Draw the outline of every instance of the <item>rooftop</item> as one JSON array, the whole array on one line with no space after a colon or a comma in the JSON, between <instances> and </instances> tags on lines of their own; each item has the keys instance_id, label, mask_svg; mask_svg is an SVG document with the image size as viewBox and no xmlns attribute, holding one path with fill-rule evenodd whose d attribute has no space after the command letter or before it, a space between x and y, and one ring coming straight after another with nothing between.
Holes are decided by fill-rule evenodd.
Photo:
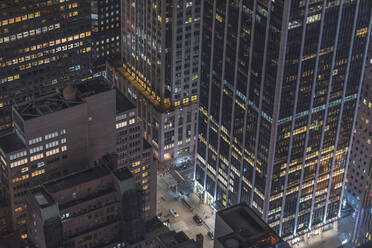
<instances>
[{"instance_id":1,"label":"rooftop","mask_svg":"<svg viewBox=\"0 0 372 248\"><path fill-rule=\"evenodd\" d=\"M29 102L24 103L19 105L15 105L14 107L21 117L25 120L33 119L33 118L42 116L63 110L82 103L83 101L78 98L74 101L66 101L61 93L54 93L34 100Z\"/></svg>"},{"instance_id":2,"label":"rooftop","mask_svg":"<svg viewBox=\"0 0 372 248\"><path fill-rule=\"evenodd\" d=\"M65 176L49 182L45 184L44 185L48 192L52 193L60 191L65 189L74 187L74 186L88 182L105 176L109 174L110 172L108 169L100 166L90 168L76 173Z\"/></svg>"},{"instance_id":3,"label":"rooftop","mask_svg":"<svg viewBox=\"0 0 372 248\"><path fill-rule=\"evenodd\" d=\"M35 200L41 208L49 207L49 206L54 204L55 203L53 199L46 191L43 187L39 187L35 188L30 190L30 191Z\"/></svg>"},{"instance_id":4,"label":"rooftop","mask_svg":"<svg viewBox=\"0 0 372 248\"><path fill-rule=\"evenodd\" d=\"M34 118L60 111L64 109L69 108L75 106L84 102L84 98L112 89L102 78L96 78L91 80L87 81L76 86L76 97L72 100L67 100L64 98L62 90L57 90L55 93L32 100L15 106L15 108L20 115L24 120L28 120Z\"/></svg>"},{"instance_id":5,"label":"rooftop","mask_svg":"<svg viewBox=\"0 0 372 248\"><path fill-rule=\"evenodd\" d=\"M215 234L218 241L224 247L272 247L277 244L284 245L278 247L288 247L272 229L245 203L241 203L220 211L217 214L232 231L221 228L219 231L216 221L216 232Z\"/></svg>"},{"instance_id":6,"label":"rooftop","mask_svg":"<svg viewBox=\"0 0 372 248\"><path fill-rule=\"evenodd\" d=\"M17 151L25 148L26 147L22 140L20 139L16 133L10 133L12 134L8 134L2 137L0 137L0 147L5 153L9 153Z\"/></svg>"},{"instance_id":7,"label":"rooftop","mask_svg":"<svg viewBox=\"0 0 372 248\"><path fill-rule=\"evenodd\" d=\"M118 170L113 171L113 174L121 181L128 179L133 177L131 172L130 171L127 167L123 167L125 168L116 169Z\"/></svg>"},{"instance_id":8,"label":"rooftop","mask_svg":"<svg viewBox=\"0 0 372 248\"><path fill-rule=\"evenodd\" d=\"M96 78L89 80L77 85L78 95L79 96L82 98L88 97L93 95L101 93L112 89L112 88L104 78Z\"/></svg>"},{"instance_id":9,"label":"rooftop","mask_svg":"<svg viewBox=\"0 0 372 248\"><path fill-rule=\"evenodd\" d=\"M117 113L120 113L133 109L137 108L136 107L133 103L130 102L128 98L123 95L119 90L116 90L116 109Z\"/></svg>"},{"instance_id":10,"label":"rooftop","mask_svg":"<svg viewBox=\"0 0 372 248\"><path fill-rule=\"evenodd\" d=\"M191 239L182 231L181 231L177 233L174 231L168 231L170 232L163 233L159 235L158 234L158 239L161 241L162 247L171 248L178 247L196 248L195 241Z\"/></svg>"}]
</instances>

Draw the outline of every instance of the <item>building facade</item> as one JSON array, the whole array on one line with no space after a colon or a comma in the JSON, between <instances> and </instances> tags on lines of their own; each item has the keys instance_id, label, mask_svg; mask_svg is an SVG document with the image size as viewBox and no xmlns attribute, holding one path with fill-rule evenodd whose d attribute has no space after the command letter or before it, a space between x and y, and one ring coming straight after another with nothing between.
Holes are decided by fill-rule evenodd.
<instances>
[{"instance_id":1,"label":"building facade","mask_svg":"<svg viewBox=\"0 0 372 248\"><path fill-rule=\"evenodd\" d=\"M370 43L363 86L360 99L356 124L354 130L353 142L350 154L349 165L347 175L347 184L345 188L345 195L349 203L357 210L356 215L357 216L354 231L353 240L356 244L361 245L372 241L372 158L372 122L371 124L372 107L372 43Z\"/></svg>"},{"instance_id":2,"label":"building facade","mask_svg":"<svg viewBox=\"0 0 372 248\"><path fill-rule=\"evenodd\" d=\"M195 168L196 191L200 192L205 201L219 209L240 202L247 202L280 236L289 238L302 234L336 219L340 213L345 175L361 85L371 24L371 2L366 0L328 1L260 1L218 1L209 0L203 1L202 14L202 54L199 102L197 158Z\"/></svg>"},{"instance_id":3,"label":"building facade","mask_svg":"<svg viewBox=\"0 0 372 248\"><path fill-rule=\"evenodd\" d=\"M91 166L105 154L116 152L115 113L115 90L100 81L93 80L85 84L81 84L77 89L65 88L64 94L56 93L24 104L13 106L14 132L0 138L0 158L2 182L8 189L13 226L17 231L18 229L25 239L26 208L24 198L28 189L48 180L60 177Z\"/></svg>"},{"instance_id":4,"label":"building facade","mask_svg":"<svg viewBox=\"0 0 372 248\"><path fill-rule=\"evenodd\" d=\"M122 30L121 39L122 43L121 60L119 64L121 75L128 82L119 88L127 95L131 95L138 104L140 117L145 121L144 130L147 140L154 146L156 154L160 161L169 159L184 154L194 153L194 128L196 121L192 118L191 128L183 122L184 115L190 111L193 118L197 111L196 101L197 102L199 79L200 43L200 1L161 1L122 1L122 20L121 24ZM186 139L181 138L186 133ZM176 153L181 150L180 154Z\"/></svg>"},{"instance_id":5,"label":"building facade","mask_svg":"<svg viewBox=\"0 0 372 248\"><path fill-rule=\"evenodd\" d=\"M51 0L47 1L39 0L30 2L7 0L0 2L0 79L1 83L0 90L0 129L9 128L11 123L11 104L28 100L33 97L37 98L44 94L53 92L55 88L63 86L67 82L72 83L86 77L91 66L90 64L91 40L90 5L88 0Z\"/></svg>"},{"instance_id":6,"label":"building facade","mask_svg":"<svg viewBox=\"0 0 372 248\"><path fill-rule=\"evenodd\" d=\"M112 171L103 164L95 167L51 181L29 191L27 195L28 213L27 229L30 242L38 248L83 247L132 247L135 243L139 248L143 247L144 239L143 196L142 191L138 189L134 179L127 168L120 170Z\"/></svg>"},{"instance_id":7,"label":"building facade","mask_svg":"<svg viewBox=\"0 0 372 248\"><path fill-rule=\"evenodd\" d=\"M131 78L120 65L108 63L106 70L106 75L111 82L132 102L136 105L139 119L143 124L142 130L145 138L154 148L154 154L159 161L168 160L172 158L193 154L194 150L195 142L197 114L197 104L192 104L177 108L172 108L168 110L164 109L161 105L155 102L137 86Z\"/></svg>"},{"instance_id":8,"label":"building facade","mask_svg":"<svg viewBox=\"0 0 372 248\"><path fill-rule=\"evenodd\" d=\"M121 22L120 13L120 0L90 0L91 11L92 33L92 60L94 68L94 72L97 73L105 70L105 62L107 57L116 56L120 56L120 44L121 46L120 37L121 32L120 27Z\"/></svg>"},{"instance_id":9,"label":"building facade","mask_svg":"<svg viewBox=\"0 0 372 248\"><path fill-rule=\"evenodd\" d=\"M156 202L157 180L157 161L154 157L153 152L153 147L143 138L143 123L138 117L137 108L123 95L118 90L116 93L116 104L117 108L116 121L117 146L116 150L117 156L117 168L129 168L135 179L138 185L140 185L145 195L145 213L145 217L147 220L156 216Z\"/></svg>"}]
</instances>

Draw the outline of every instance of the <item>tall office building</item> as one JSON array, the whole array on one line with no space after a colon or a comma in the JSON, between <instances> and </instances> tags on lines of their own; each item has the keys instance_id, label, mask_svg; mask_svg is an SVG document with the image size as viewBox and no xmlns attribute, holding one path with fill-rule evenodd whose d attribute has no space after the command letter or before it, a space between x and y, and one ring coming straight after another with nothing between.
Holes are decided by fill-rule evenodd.
<instances>
[{"instance_id":1,"label":"tall office building","mask_svg":"<svg viewBox=\"0 0 372 248\"><path fill-rule=\"evenodd\" d=\"M363 86L360 99L356 123L354 130L353 142L349 160L349 164L347 174L347 183L345 189L345 195L348 202L350 204L357 210L354 230L353 241L359 245L368 242L372 242L372 158L372 118L371 120L372 109L372 43L370 43Z\"/></svg>"},{"instance_id":2,"label":"tall office building","mask_svg":"<svg viewBox=\"0 0 372 248\"><path fill-rule=\"evenodd\" d=\"M121 34L120 25L121 21L120 14L120 0L90 0L91 8L92 34L92 60L94 73L99 73L105 70L105 63L107 57L116 56L120 56L120 32Z\"/></svg>"},{"instance_id":3,"label":"tall office building","mask_svg":"<svg viewBox=\"0 0 372 248\"><path fill-rule=\"evenodd\" d=\"M126 81L125 85L116 85L128 96L138 103L140 116L145 122L145 132L147 140L155 147L155 152L159 160L169 159L177 156L194 152L195 144L194 140L195 134L197 108L196 104L198 92L199 78L200 40L200 1L193 0L187 1L179 1L175 0L167 1L156 0L158 1L122 1L122 20L121 24L122 30L122 50L121 54L122 60L119 65L119 71Z\"/></svg>"},{"instance_id":4,"label":"tall office building","mask_svg":"<svg viewBox=\"0 0 372 248\"><path fill-rule=\"evenodd\" d=\"M23 1L3 0L0 4L0 122L0 129L9 128L11 121L11 111L10 104L17 102L22 102L32 97L38 97L52 91L66 82L72 83L86 76L90 67L91 36L90 5L88 0L47 0Z\"/></svg>"},{"instance_id":5,"label":"tall office building","mask_svg":"<svg viewBox=\"0 0 372 248\"><path fill-rule=\"evenodd\" d=\"M316 228L339 217L345 175L361 85L371 24L371 0L317 1L299 1L293 0L221 1L205 0L202 9L202 54L200 92L199 133L195 171L196 191L200 191L205 200L218 208L228 206L238 202L247 202L281 236L290 238Z\"/></svg>"}]
</instances>

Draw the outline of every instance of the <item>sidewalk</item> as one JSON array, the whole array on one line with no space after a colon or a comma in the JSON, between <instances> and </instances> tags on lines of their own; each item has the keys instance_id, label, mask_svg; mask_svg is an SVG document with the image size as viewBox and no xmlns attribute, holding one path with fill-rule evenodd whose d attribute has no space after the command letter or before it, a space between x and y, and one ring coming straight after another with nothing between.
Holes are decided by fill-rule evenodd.
<instances>
[{"instance_id":1,"label":"sidewalk","mask_svg":"<svg viewBox=\"0 0 372 248\"><path fill-rule=\"evenodd\" d=\"M304 236L304 240L296 244L291 244L292 247L297 248L336 248L341 246L345 248L350 247L350 241L342 246L341 241L343 239L342 236L351 234L353 227L353 219L351 215L349 215L338 220L333 223L333 227L330 229L322 230L320 229L312 234L307 234ZM315 233L319 234L313 234Z\"/></svg>"}]
</instances>

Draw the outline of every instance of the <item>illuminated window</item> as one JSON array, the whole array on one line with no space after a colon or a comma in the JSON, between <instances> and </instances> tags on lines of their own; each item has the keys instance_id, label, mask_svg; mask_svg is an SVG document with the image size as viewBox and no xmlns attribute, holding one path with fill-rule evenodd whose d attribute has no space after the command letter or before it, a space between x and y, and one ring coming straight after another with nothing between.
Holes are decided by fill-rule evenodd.
<instances>
[{"instance_id":1,"label":"illuminated window","mask_svg":"<svg viewBox=\"0 0 372 248\"><path fill-rule=\"evenodd\" d=\"M131 165L132 167L136 167L136 166L140 165L140 161L135 161L137 162L133 162Z\"/></svg>"},{"instance_id":2,"label":"illuminated window","mask_svg":"<svg viewBox=\"0 0 372 248\"><path fill-rule=\"evenodd\" d=\"M44 157L43 153L40 153L35 155L31 157L30 158L31 163L33 161L38 160Z\"/></svg>"},{"instance_id":3,"label":"illuminated window","mask_svg":"<svg viewBox=\"0 0 372 248\"><path fill-rule=\"evenodd\" d=\"M356 35L359 36L363 36L367 34L368 30L368 28L366 27L359 29L356 31Z\"/></svg>"},{"instance_id":4,"label":"illuminated window","mask_svg":"<svg viewBox=\"0 0 372 248\"><path fill-rule=\"evenodd\" d=\"M307 17L307 21L306 22L307 24L316 22L321 20L321 14L317 14Z\"/></svg>"},{"instance_id":5,"label":"illuminated window","mask_svg":"<svg viewBox=\"0 0 372 248\"><path fill-rule=\"evenodd\" d=\"M40 169L42 170L37 170L32 173L32 177L37 176L41 174L45 173L45 169Z\"/></svg>"},{"instance_id":6,"label":"illuminated window","mask_svg":"<svg viewBox=\"0 0 372 248\"><path fill-rule=\"evenodd\" d=\"M22 165L28 162L28 160L26 157L25 159L19 160L11 163L10 166L12 168Z\"/></svg>"},{"instance_id":7,"label":"illuminated window","mask_svg":"<svg viewBox=\"0 0 372 248\"><path fill-rule=\"evenodd\" d=\"M59 153L59 148L55 148L57 149L53 149L46 152L46 157L54 155L58 153Z\"/></svg>"}]
</instances>

